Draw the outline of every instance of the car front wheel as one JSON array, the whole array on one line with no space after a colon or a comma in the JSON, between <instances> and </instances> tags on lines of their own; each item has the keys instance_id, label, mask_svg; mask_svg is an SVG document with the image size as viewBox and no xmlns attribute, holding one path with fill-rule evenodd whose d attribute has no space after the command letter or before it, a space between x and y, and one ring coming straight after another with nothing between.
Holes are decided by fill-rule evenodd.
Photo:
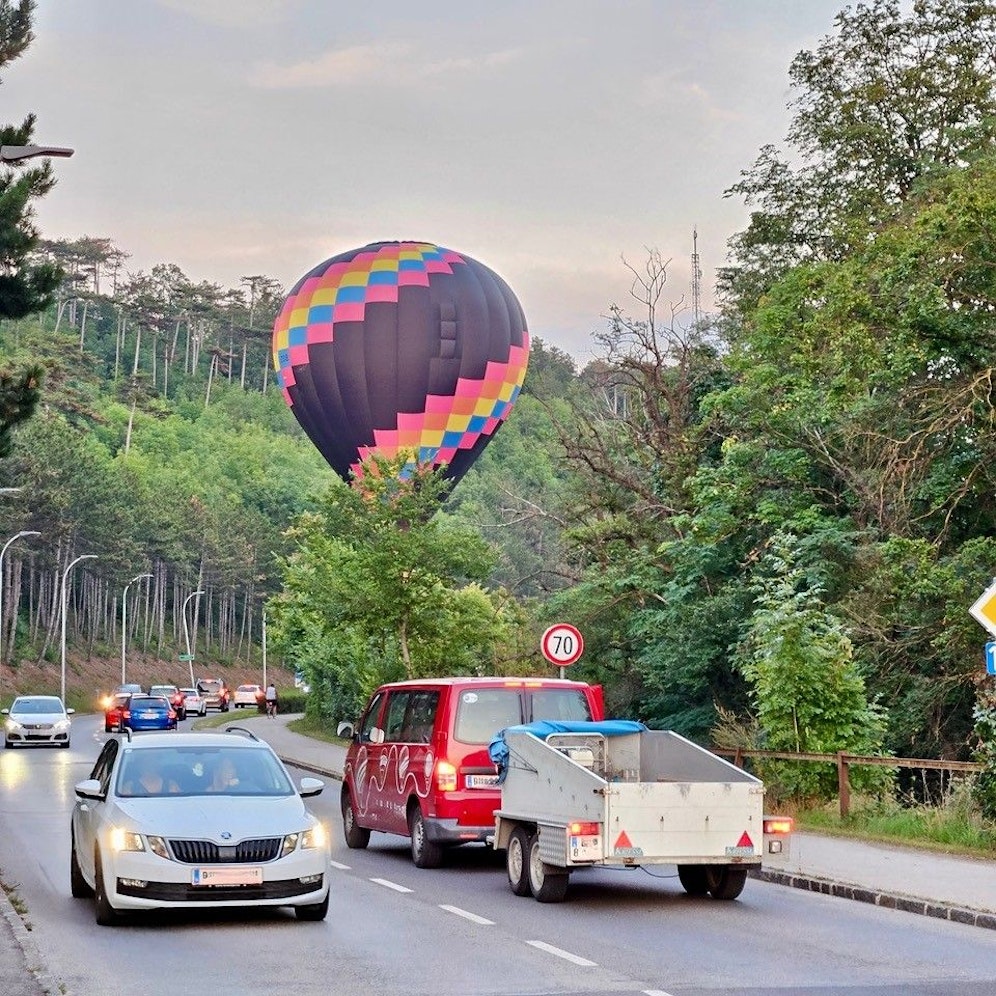
<instances>
[{"instance_id":1,"label":"car front wheel","mask_svg":"<svg viewBox=\"0 0 996 996\"><path fill-rule=\"evenodd\" d=\"M326 918L328 911L330 894L326 892L326 895L322 902L311 905L295 906L295 914L298 919L304 921L321 921Z\"/></svg>"},{"instance_id":2,"label":"car front wheel","mask_svg":"<svg viewBox=\"0 0 996 996\"><path fill-rule=\"evenodd\" d=\"M71 829L71 858L70 873L71 895L75 898L87 898L93 895L93 890L86 881L83 875L78 861L76 844L74 832Z\"/></svg>"},{"instance_id":3,"label":"car front wheel","mask_svg":"<svg viewBox=\"0 0 996 996\"><path fill-rule=\"evenodd\" d=\"M94 890L95 900L95 918L98 925L105 926L113 926L117 921L118 913L111 904L106 894L101 856L99 849L95 853L95 886Z\"/></svg>"}]
</instances>

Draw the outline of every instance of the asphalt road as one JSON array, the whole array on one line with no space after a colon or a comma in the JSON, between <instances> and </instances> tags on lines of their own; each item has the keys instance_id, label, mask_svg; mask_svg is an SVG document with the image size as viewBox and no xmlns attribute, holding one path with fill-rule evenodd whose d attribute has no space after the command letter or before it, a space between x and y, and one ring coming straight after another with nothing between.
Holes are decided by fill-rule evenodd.
<instances>
[{"instance_id":1,"label":"asphalt road","mask_svg":"<svg viewBox=\"0 0 996 996\"><path fill-rule=\"evenodd\" d=\"M242 996L269 993L429 996L596 994L809 996L989 996L996 991L996 932L750 880L739 901L727 903L685 895L672 871L594 871L573 876L569 902L551 906L511 895L497 856L480 847L458 849L438 871L413 868L405 840L375 834L367 851L350 851L341 844L337 782L310 804L334 829L331 914L323 924L299 923L289 911L139 916L114 929L96 926L90 900L72 900L68 884L68 830L74 783L86 777L104 736L96 718L78 717L71 750L1 751L0 761L0 868L27 908L32 937L53 995L102 996L108 992Z\"/></svg>"}]
</instances>

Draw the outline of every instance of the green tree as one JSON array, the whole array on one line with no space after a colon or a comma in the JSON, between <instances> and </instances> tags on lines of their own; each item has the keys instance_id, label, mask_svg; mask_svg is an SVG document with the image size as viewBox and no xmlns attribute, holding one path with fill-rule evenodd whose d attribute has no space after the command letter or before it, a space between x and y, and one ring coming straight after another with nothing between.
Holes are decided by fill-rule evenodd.
<instances>
[{"instance_id":1,"label":"green tree","mask_svg":"<svg viewBox=\"0 0 996 996\"><path fill-rule=\"evenodd\" d=\"M793 563L794 537L780 537L764 565L764 576L759 578L758 604L750 623L743 668L750 685L764 748L779 751L830 753L841 751L872 756L881 752L886 720L878 706L868 700L863 678L853 658L853 647L841 624L822 604L819 591L807 585L804 575ZM830 798L836 793L836 770L778 764L771 769L783 791L795 796ZM871 775L855 773L855 785L884 784L877 768Z\"/></svg>"},{"instance_id":2,"label":"green tree","mask_svg":"<svg viewBox=\"0 0 996 996\"><path fill-rule=\"evenodd\" d=\"M789 68L793 116L786 141L789 157L769 144L726 194L741 196L752 209L749 227L729 240L730 263L721 273L720 285L729 311L742 317L786 270L799 262L838 259L860 244L867 229L888 222L924 179L965 164L991 149L996 127L996 81L991 64L996 39L996 5L990 0L914 0L910 8L899 0L872 0L845 8L835 19L835 33L824 38L814 51L801 51Z\"/></svg>"},{"instance_id":3,"label":"green tree","mask_svg":"<svg viewBox=\"0 0 996 996\"><path fill-rule=\"evenodd\" d=\"M284 591L274 602L274 638L294 665L307 673L316 694L314 707L326 716L354 718L365 697L379 682L394 678L446 674L502 673L501 649L509 642L511 619L502 599L481 586L494 566L494 554L478 535L447 520L433 518L449 485L429 470L416 470L407 481L398 478L404 459L393 462L374 460L366 462L363 475L351 486L333 485L319 514L303 516L291 533L297 549L285 562Z\"/></svg>"}]
</instances>

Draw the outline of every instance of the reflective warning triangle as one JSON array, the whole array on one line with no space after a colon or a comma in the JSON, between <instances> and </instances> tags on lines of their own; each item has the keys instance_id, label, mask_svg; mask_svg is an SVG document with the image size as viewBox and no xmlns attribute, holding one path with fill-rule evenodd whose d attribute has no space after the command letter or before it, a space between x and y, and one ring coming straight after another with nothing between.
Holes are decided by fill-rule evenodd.
<instances>
[{"instance_id":1,"label":"reflective warning triangle","mask_svg":"<svg viewBox=\"0 0 996 996\"><path fill-rule=\"evenodd\" d=\"M746 830L741 836L736 846L743 848L750 847L748 848L753 848L753 843Z\"/></svg>"},{"instance_id":2,"label":"reflective warning triangle","mask_svg":"<svg viewBox=\"0 0 996 996\"><path fill-rule=\"evenodd\" d=\"M614 849L627 848L632 848L632 844L630 839L625 831L622 831L619 835L614 844Z\"/></svg>"}]
</instances>

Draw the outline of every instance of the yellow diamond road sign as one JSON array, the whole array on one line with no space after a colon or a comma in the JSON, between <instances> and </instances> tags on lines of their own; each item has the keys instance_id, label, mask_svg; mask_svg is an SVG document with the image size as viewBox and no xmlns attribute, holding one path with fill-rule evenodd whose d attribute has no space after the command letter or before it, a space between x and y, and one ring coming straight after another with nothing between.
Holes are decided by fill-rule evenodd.
<instances>
[{"instance_id":1,"label":"yellow diamond road sign","mask_svg":"<svg viewBox=\"0 0 996 996\"><path fill-rule=\"evenodd\" d=\"M972 616L993 635L996 636L996 581L986 589L969 610Z\"/></svg>"}]
</instances>

